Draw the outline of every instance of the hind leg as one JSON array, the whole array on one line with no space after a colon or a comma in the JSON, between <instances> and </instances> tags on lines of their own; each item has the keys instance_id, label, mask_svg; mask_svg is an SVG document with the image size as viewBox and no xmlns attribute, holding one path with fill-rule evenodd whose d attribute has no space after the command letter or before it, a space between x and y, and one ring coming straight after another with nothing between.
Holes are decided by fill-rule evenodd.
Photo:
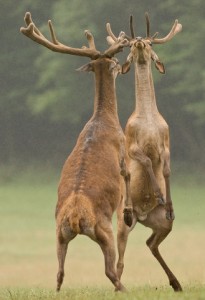
<instances>
[{"instance_id":1,"label":"hind leg","mask_svg":"<svg viewBox=\"0 0 205 300\"><path fill-rule=\"evenodd\" d=\"M147 245L150 249L155 258L156 258L164 270L168 277L170 285L171 285L175 292L176 291L182 291L182 288L179 282L175 276L165 262L160 253L158 248L160 243L164 240L171 230L156 230L158 231L154 231L150 238L147 241Z\"/></svg>"},{"instance_id":2,"label":"hind leg","mask_svg":"<svg viewBox=\"0 0 205 300\"><path fill-rule=\"evenodd\" d=\"M117 273L119 280L121 277L123 272L124 266L124 256L128 239L128 236L129 234L135 226L137 221L135 210L133 213L133 220L132 225L133 226L129 227L125 224L123 219L121 210L120 209L117 213L118 217L118 225L117 240L118 256L119 254L117 265Z\"/></svg>"},{"instance_id":3,"label":"hind leg","mask_svg":"<svg viewBox=\"0 0 205 300\"><path fill-rule=\"evenodd\" d=\"M158 206L149 214L147 220L140 222L140 223L153 229L153 233L147 241L147 245L151 251L154 256L158 261L164 270L168 277L170 285L171 285L175 292L176 291L182 291L182 288L179 282L166 263L160 253L158 248L161 243L167 236L171 231L172 229L172 221L166 219L166 209L161 206Z\"/></svg>"},{"instance_id":4,"label":"hind leg","mask_svg":"<svg viewBox=\"0 0 205 300\"><path fill-rule=\"evenodd\" d=\"M117 273L115 267L115 263L116 255L115 250L114 239L111 222L108 224L97 224L95 229L96 241L100 246L104 255L105 267L105 272L106 276L110 279L114 286L116 291L125 291L124 287L121 283L117 275Z\"/></svg>"},{"instance_id":5,"label":"hind leg","mask_svg":"<svg viewBox=\"0 0 205 300\"><path fill-rule=\"evenodd\" d=\"M57 254L59 265L59 267L57 275L57 286L56 291L60 291L61 286L63 282L64 276L64 265L67 251L68 243L77 235L71 234L65 238L62 236L61 232L58 232L57 235Z\"/></svg>"}]
</instances>

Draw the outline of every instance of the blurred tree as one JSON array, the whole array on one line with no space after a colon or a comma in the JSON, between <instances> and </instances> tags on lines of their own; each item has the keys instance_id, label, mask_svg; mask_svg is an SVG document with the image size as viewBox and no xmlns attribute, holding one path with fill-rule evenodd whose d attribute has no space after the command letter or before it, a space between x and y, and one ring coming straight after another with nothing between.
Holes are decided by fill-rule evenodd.
<instances>
[{"instance_id":1,"label":"blurred tree","mask_svg":"<svg viewBox=\"0 0 205 300\"><path fill-rule=\"evenodd\" d=\"M186 161L190 160L194 163L199 160L200 153L203 153L205 143L203 138L205 126L205 91L204 78L205 62L202 57L204 43L202 37L205 33L204 15L205 3L200 0L196 0L188 3L184 0L179 2L175 0L163 1L158 8L161 16L162 34L168 32L171 24L172 20L177 19L182 23L183 29L181 33L169 43L165 45L159 46L160 55L166 59L167 75L158 82L158 93L161 105L170 125L173 149L172 154L175 160L180 161ZM205 163L204 158L200 156L200 165Z\"/></svg>"},{"instance_id":2,"label":"blurred tree","mask_svg":"<svg viewBox=\"0 0 205 300\"><path fill-rule=\"evenodd\" d=\"M19 159L22 160L32 157L32 151L34 147L32 138L39 133L36 121L40 118L32 116L27 104L27 96L33 89L34 84L37 80L38 74L35 70L34 62L40 52L38 47L35 47L25 39L19 31L20 27L24 24L23 17L26 11L33 11L34 17L38 16L39 21L48 17L52 2L44 4L39 0L34 1L28 0L23 0L15 6L12 0L4 1L0 0L1 10L1 18L0 22L1 30L1 37L0 60L1 66L0 73L1 79L0 83L1 87L0 110L0 133L1 141L0 145L1 161L12 163Z\"/></svg>"},{"instance_id":3,"label":"blurred tree","mask_svg":"<svg viewBox=\"0 0 205 300\"><path fill-rule=\"evenodd\" d=\"M2 43L0 60L1 64L0 132L3 160L6 161L13 157L21 160L28 159L33 156L37 159L64 159L73 146L81 129L91 114L93 103L94 86L92 75L78 73L74 70L88 61L88 59L54 53L43 47L34 43L19 33L19 27L23 25L23 17L26 11L31 11L34 22L50 40L49 30L47 24L48 18L52 20L58 39L65 44L75 47L80 47L87 43L84 33L85 28L91 30L95 38L97 48L102 51L107 47L105 26L106 22L110 22L116 35L122 30L129 34L129 15L133 13L136 35L145 36L145 25L144 12L148 11L150 15L152 32L160 31L160 36L167 34L176 18L183 24L183 31L170 42L165 45L153 46L157 53L165 65L167 72L165 76L159 75L153 69L158 105L160 110L170 125L172 141L172 158L176 161L194 161L204 162L204 158L199 155L205 146L203 135L205 124L205 90L204 80L203 39L205 28L203 17L203 13L205 6L203 0L196 0L192 2L171 0L166 0L160 3L156 0L144 0L137 4L134 0L127 2L120 0L116 1L104 0L100 2L74 0L66 1L61 0L48 2L23 0L15 9L11 0L6 1L0 0L2 16L0 23L2 30L1 37ZM120 117L123 127L134 106L134 76L132 67L130 73L117 79L117 89ZM118 56L121 63L129 53L128 49Z\"/></svg>"}]
</instances>

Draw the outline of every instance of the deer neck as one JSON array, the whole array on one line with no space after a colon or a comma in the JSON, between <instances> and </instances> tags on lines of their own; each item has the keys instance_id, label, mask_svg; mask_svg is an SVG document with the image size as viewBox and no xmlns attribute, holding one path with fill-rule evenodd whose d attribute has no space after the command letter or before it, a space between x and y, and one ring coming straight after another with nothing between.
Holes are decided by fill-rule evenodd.
<instances>
[{"instance_id":1,"label":"deer neck","mask_svg":"<svg viewBox=\"0 0 205 300\"><path fill-rule=\"evenodd\" d=\"M111 116L113 118L118 120L117 105L117 100L115 88L115 79L112 73L101 64L95 71L95 90L94 111L94 115Z\"/></svg>"},{"instance_id":2,"label":"deer neck","mask_svg":"<svg viewBox=\"0 0 205 300\"><path fill-rule=\"evenodd\" d=\"M149 62L145 64L140 64L137 62L135 62L135 92L136 104L135 109L139 116L147 118L152 117L152 115L154 115L158 113L156 102L154 86L152 75L151 66L151 62Z\"/></svg>"}]
</instances>

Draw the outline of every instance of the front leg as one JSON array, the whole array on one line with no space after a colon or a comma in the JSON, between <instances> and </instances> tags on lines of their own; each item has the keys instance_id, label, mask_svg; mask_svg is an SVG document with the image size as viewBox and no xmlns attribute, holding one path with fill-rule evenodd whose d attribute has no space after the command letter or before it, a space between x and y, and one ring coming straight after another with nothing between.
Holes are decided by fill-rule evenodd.
<instances>
[{"instance_id":1,"label":"front leg","mask_svg":"<svg viewBox=\"0 0 205 300\"><path fill-rule=\"evenodd\" d=\"M146 156L140 148L135 144L136 145L132 145L129 149L128 155L134 160L137 160L144 168L148 174L151 183L155 198L157 200L158 204L163 205L165 204L165 199L164 201L163 195L160 189L155 176L152 166L152 162L150 158Z\"/></svg>"},{"instance_id":2,"label":"front leg","mask_svg":"<svg viewBox=\"0 0 205 300\"><path fill-rule=\"evenodd\" d=\"M121 171L120 173L123 177L125 185L124 200L124 211L123 209L124 217L124 221L126 225L130 227L132 226L133 218L133 209L132 202L130 194L130 173L127 168L125 163L124 158L122 158L120 164Z\"/></svg>"},{"instance_id":3,"label":"front leg","mask_svg":"<svg viewBox=\"0 0 205 300\"><path fill-rule=\"evenodd\" d=\"M169 220L174 220L175 216L174 213L173 206L171 198L170 183L170 156L169 149L166 149L165 152L165 158L164 163L163 174L165 179L166 193L166 203L165 207L167 212L166 214L166 218Z\"/></svg>"}]
</instances>

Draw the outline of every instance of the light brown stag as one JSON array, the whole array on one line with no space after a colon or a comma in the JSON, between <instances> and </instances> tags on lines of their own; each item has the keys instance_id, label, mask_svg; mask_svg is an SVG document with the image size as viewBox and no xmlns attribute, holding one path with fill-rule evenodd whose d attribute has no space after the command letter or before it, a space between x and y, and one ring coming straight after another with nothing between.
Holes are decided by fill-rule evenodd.
<instances>
[{"instance_id":1,"label":"light brown stag","mask_svg":"<svg viewBox=\"0 0 205 300\"><path fill-rule=\"evenodd\" d=\"M169 129L167 123L159 112L157 107L153 81L152 77L151 62L153 60L157 69L162 73L165 73L164 65L160 61L157 55L152 48L152 44L162 44L167 42L173 38L182 28L181 24L176 20L171 30L167 36L163 38L156 38L158 33L151 37L150 34L150 26L148 14L146 14L147 34L145 38L135 36L132 23L132 16L130 20L131 37L125 36L129 41L131 50L126 62L123 66L123 74L128 71L133 60L135 69L135 82L136 106L134 111L128 120L125 131L126 141L126 146L128 154L128 167L131 176L130 187L131 196L129 201L125 203L125 209L133 212L133 221L131 227L126 226L123 221L123 216L120 220L121 213L119 213L118 244L119 258L117 266L118 277L121 278L124 265L124 254L127 242L129 232L133 229L137 222L149 227L153 230L151 237L147 240L147 244L153 254L159 262L166 273L169 279L170 284L175 291L181 291L182 289L180 284L165 262L158 250L159 245L171 231L174 218L174 214L170 191L170 184L169 180L170 174L170 152ZM117 39L108 25L108 41L111 45ZM126 219L124 215L125 224L129 225Z\"/></svg>"},{"instance_id":2,"label":"light brown stag","mask_svg":"<svg viewBox=\"0 0 205 300\"><path fill-rule=\"evenodd\" d=\"M92 35L89 31L85 31L89 46L81 49L73 48L61 44L56 37L50 20L49 25L53 42L51 42L45 38L32 21L30 13L26 13L25 18L27 28L21 28L21 32L36 42L48 48L53 51L75 55L89 57L92 61L78 69L81 71L93 71L95 76L95 87L94 110L93 115L79 135L76 145L64 164L58 190L58 200L56 208L56 213L57 253L59 264L59 268L57 276L57 291L59 291L63 282L64 276L64 266L68 243L79 234L86 235L99 244L104 255L105 265L105 273L114 285L116 290L122 291L124 288L117 275L115 264L115 252L114 239L112 225L112 217L122 198L122 191L121 178L124 177L128 193L129 179L129 175L126 171L125 160L125 141L124 134L119 123L117 108L117 102L115 88L115 79L118 73L121 73L121 67L114 55L123 50L123 46L128 46L128 42L124 37L122 32L116 42L103 53L96 50L94 39Z\"/></svg>"}]
</instances>

